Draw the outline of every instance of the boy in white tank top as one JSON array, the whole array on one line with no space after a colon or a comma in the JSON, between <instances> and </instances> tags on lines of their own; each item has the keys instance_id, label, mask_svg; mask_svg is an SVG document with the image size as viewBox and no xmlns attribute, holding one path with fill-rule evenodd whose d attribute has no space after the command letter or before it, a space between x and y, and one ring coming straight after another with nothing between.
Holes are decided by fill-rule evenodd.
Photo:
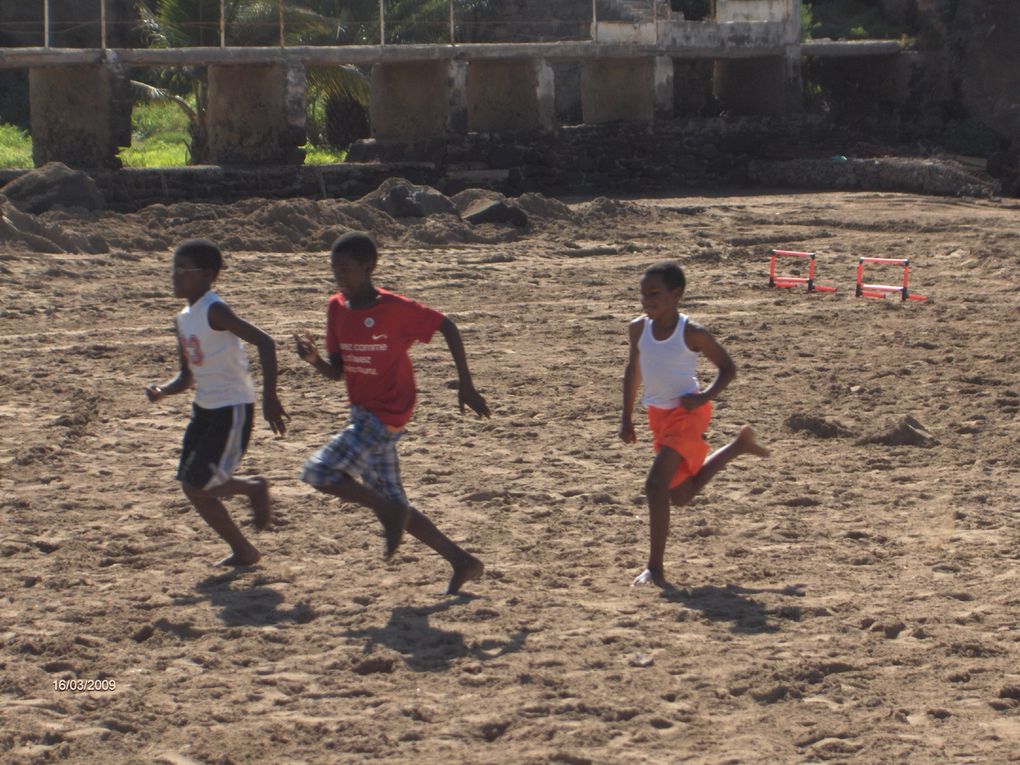
<instances>
[{"instance_id":1,"label":"boy in white tank top","mask_svg":"<svg viewBox=\"0 0 1020 765\"><path fill-rule=\"evenodd\" d=\"M263 477L237 478L232 475L246 450L252 427L255 393L242 340L257 346L263 374L263 414L275 434L284 435L287 416L276 394L277 363L274 340L265 332L235 315L211 288L222 266L222 254L214 243L202 239L184 241L174 251L172 284L175 296L189 301L176 320L180 366L179 374L166 384L146 386L146 395L152 403L196 386L192 417L185 434L177 477L183 490L203 519L229 544L233 552L218 565L251 566L262 557L233 522L220 499L241 494L251 501L256 529L266 529L272 516L268 482Z\"/></svg>"},{"instance_id":2,"label":"boy in white tank top","mask_svg":"<svg viewBox=\"0 0 1020 765\"><path fill-rule=\"evenodd\" d=\"M692 322L678 310L686 283L682 269L676 263L662 262L647 269L640 283L643 314L629 324L630 351L623 382L623 411L619 437L626 443L637 442L632 416L640 384L645 383L642 403L646 406L656 455L645 483L649 512L650 550L646 569L634 579L633 585L653 584L667 588L663 567L665 546L669 528L671 503L679 507L688 504L728 462L746 453L764 457L770 453L756 442L754 431L746 424L730 443L708 456L709 447L704 437L710 421L713 401L736 376L736 367L728 353L705 328ZM713 382L702 392L696 376L698 356L703 355L719 369Z\"/></svg>"}]
</instances>

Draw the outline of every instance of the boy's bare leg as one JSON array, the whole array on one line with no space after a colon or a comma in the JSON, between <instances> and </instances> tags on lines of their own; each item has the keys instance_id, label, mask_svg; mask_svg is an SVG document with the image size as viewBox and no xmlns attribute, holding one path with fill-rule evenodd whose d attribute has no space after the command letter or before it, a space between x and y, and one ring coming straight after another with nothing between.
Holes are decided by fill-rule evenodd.
<instances>
[{"instance_id":1,"label":"boy's bare leg","mask_svg":"<svg viewBox=\"0 0 1020 765\"><path fill-rule=\"evenodd\" d=\"M688 504L730 461L745 454L767 457L770 451L758 444L753 429L747 425L743 425L738 434L732 441L709 456L698 473L671 490L667 487L684 458L667 446L660 450L646 479L646 491L649 508L650 536L650 549L648 567L634 580L633 585L654 584L661 587L667 586L663 573L664 552L670 519L670 504L681 506Z\"/></svg>"},{"instance_id":2,"label":"boy's bare leg","mask_svg":"<svg viewBox=\"0 0 1020 765\"><path fill-rule=\"evenodd\" d=\"M260 530L265 530L269 526L272 515L271 509L270 484L266 479L260 476L246 478L236 478L232 477L227 481L211 489L202 490L190 488L191 493L197 496L220 498L242 495L247 497L250 501L253 513L253 522L255 527Z\"/></svg>"},{"instance_id":3,"label":"boy's bare leg","mask_svg":"<svg viewBox=\"0 0 1020 765\"><path fill-rule=\"evenodd\" d=\"M441 555L449 562L453 569L445 594L457 594L465 582L482 577L484 566L480 560L468 553L447 537L423 514L412 507L407 529L411 534Z\"/></svg>"},{"instance_id":4,"label":"boy's bare leg","mask_svg":"<svg viewBox=\"0 0 1020 765\"><path fill-rule=\"evenodd\" d=\"M339 483L315 487L320 491L370 508L383 525L385 540L384 558L388 559L394 554L400 544L411 513L411 507L391 501L352 478L348 477Z\"/></svg>"},{"instance_id":5,"label":"boy's bare leg","mask_svg":"<svg viewBox=\"0 0 1020 765\"><path fill-rule=\"evenodd\" d=\"M245 537L233 521L220 499L204 491L184 486L184 492L205 522L216 531L219 535L232 549L232 554L217 563L217 565L232 566L246 566L255 564L261 558L261 554Z\"/></svg>"},{"instance_id":6,"label":"boy's bare leg","mask_svg":"<svg viewBox=\"0 0 1020 765\"><path fill-rule=\"evenodd\" d=\"M664 555L670 520L670 495L669 484L683 460L682 456L672 448L664 447L657 454L646 480L646 494L649 512L649 526L650 544L647 568L633 580L632 586L652 584L661 587L668 586L664 576Z\"/></svg>"},{"instance_id":7,"label":"boy's bare leg","mask_svg":"<svg viewBox=\"0 0 1020 765\"><path fill-rule=\"evenodd\" d=\"M732 460L742 455L749 454L765 458L770 454L769 450L757 444L755 432L749 425L743 425L738 434L732 441L709 456L697 474L670 491L670 499L675 506L683 506L689 503L712 479L720 471Z\"/></svg>"},{"instance_id":8,"label":"boy's bare leg","mask_svg":"<svg viewBox=\"0 0 1020 765\"><path fill-rule=\"evenodd\" d=\"M465 582L478 578L482 575L484 567L480 560L469 554L438 530L426 516L412 507L390 501L372 489L361 484L351 477L338 484L316 487L321 491L368 507L373 510L383 524L386 535L386 557L390 558L401 542L401 534L406 530L446 559L454 569L446 591L447 594L456 594Z\"/></svg>"}]
</instances>

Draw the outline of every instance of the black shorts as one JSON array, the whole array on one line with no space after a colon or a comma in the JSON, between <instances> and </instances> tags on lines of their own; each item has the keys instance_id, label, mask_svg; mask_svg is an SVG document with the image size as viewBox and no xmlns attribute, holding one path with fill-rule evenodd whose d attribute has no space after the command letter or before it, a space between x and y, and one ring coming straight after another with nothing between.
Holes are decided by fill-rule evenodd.
<instances>
[{"instance_id":1,"label":"black shorts","mask_svg":"<svg viewBox=\"0 0 1020 765\"><path fill-rule=\"evenodd\" d=\"M206 409L193 404L192 418L185 432L177 478L182 483L197 489L212 489L228 481L237 467L248 445L253 425L253 404L240 404L214 409Z\"/></svg>"}]
</instances>

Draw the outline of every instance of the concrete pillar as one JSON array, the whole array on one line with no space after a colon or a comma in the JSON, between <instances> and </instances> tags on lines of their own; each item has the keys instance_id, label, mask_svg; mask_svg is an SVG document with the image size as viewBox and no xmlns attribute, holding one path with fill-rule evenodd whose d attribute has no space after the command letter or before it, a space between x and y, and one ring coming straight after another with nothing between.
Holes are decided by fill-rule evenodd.
<instances>
[{"instance_id":1,"label":"concrete pillar","mask_svg":"<svg viewBox=\"0 0 1020 765\"><path fill-rule=\"evenodd\" d=\"M379 140L411 141L442 136L446 134L450 120L451 91L456 92L456 83L461 75L445 61L374 64L371 74L371 120L373 137Z\"/></svg>"},{"instance_id":2,"label":"concrete pillar","mask_svg":"<svg viewBox=\"0 0 1020 765\"><path fill-rule=\"evenodd\" d=\"M780 115L788 110L786 57L777 56L768 58L722 59L715 61L713 88L715 96L723 109L737 114Z\"/></svg>"},{"instance_id":3,"label":"concrete pillar","mask_svg":"<svg viewBox=\"0 0 1020 765\"><path fill-rule=\"evenodd\" d=\"M469 127L468 84L468 74L469 66L467 62L458 60L448 62L448 98L447 131L452 134L459 135L467 134Z\"/></svg>"},{"instance_id":4,"label":"concrete pillar","mask_svg":"<svg viewBox=\"0 0 1020 765\"><path fill-rule=\"evenodd\" d=\"M117 155L120 147L130 145L131 129L131 105L128 82L115 64L60 66L33 68L29 71L30 122L33 141L33 161L37 167L53 160L78 169L119 168L121 163Z\"/></svg>"},{"instance_id":5,"label":"concrete pillar","mask_svg":"<svg viewBox=\"0 0 1020 765\"><path fill-rule=\"evenodd\" d=\"M586 60L583 65L581 86L583 119L586 124L596 124L620 121L652 123L655 114L654 81L654 58L635 59L612 59Z\"/></svg>"},{"instance_id":6,"label":"concrete pillar","mask_svg":"<svg viewBox=\"0 0 1020 765\"><path fill-rule=\"evenodd\" d=\"M557 126L556 113L556 80L555 73L550 63L544 59L538 59L533 62L536 73L536 81L538 108L538 121L539 129L546 132L554 130Z\"/></svg>"},{"instance_id":7,"label":"concrete pillar","mask_svg":"<svg viewBox=\"0 0 1020 765\"><path fill-rule=\"evenodd\" d=\"M472 61L468 67L468 125L470 131L496 133L525 132L553 129L554 89L552 70L544 60L495 60L491 61Z\"/></svg>"},{"instance_id":8,"label":"concrete pillar","mask_svg":"<svg viewBox=\"0 0 1020 765\"><path fill-rule=\"evenodd\" d=\"M209 163L227 165L300 164L304 153L298 148L306 142L305 121L304 71L302 67L270 64L246 65L217 65L208 67L208 108L206 119Z\"/></svg>"},{"instance_id":9,"label":"concrete pillar","mask_svg":"<svg viewBox=\"0 0 1020 765\"><path fill-rule=\"evenodd\" d=\"M787 47L784 55L785 103L785 111L790 114L798 114L803 111L804 101L802 70L802 58L799 45L792 45Z\"/></svg>"},{"instance_id":10,"label":"concrete pillar","mask_svg":"<svg viewBox=\"0 0 1020 765\"><path fill-rule=\"evenodd\" d=\"M654 63L654 80L653 84L654 98L654 114L656 119L672 119L674 115L674 60L668 56L657 56Z\"/></svg>"}]
</instances>

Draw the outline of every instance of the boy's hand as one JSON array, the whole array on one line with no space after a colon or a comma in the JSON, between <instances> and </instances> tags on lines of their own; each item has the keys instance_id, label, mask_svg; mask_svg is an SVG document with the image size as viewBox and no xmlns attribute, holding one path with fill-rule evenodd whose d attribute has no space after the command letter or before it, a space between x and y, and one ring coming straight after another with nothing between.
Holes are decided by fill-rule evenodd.
<instances>
[{"instance_id":1,"label":"boy's hand","mask_svg":"<svg viewBox=\"0 0 1020 765\"><path fill-rule=\"evenodd\" d=\"M704 393L698 393L696 394L688 394L680 398L681 406L688 411L692 411L705 404L710 400Z\"/></svg>"},{"instance_id":2,"label":"boy's hand","mask_svg":"<svg viewBox=\"0 0 1020 765\"><path fill-rule=\"evenodd\" d=\"M468 383L463 383L459 386L458 393L458 402L461 413L464 413L465 405L469 406L477 415L488 418L492 415L489 408L483 397L476 391L472 384Z\"/></svg>"},{"instance_id":3,"label":"boy's hand","mask_svg":"<svg viewBox=\"0 0 1020 765\"><path fill-rule=\"evenodd\" d=\"M310 364L314 365L320 358L313 338L307 331L300 335L294 332L295 347L297 354L305 361Z\"/></svg>"},{"instance_id":4,"label":"boy's hand","mask_svg":"<svg viewBox=\"0 0 1020 765\"><path fill-rule=\"evenodd\" d=\"M162 388L156 385L148 385L145 389L146 395L149 401L153 403L157 402L164 398L166 395Z\"/></svg>"},{"instance_id":5,"label":"boy's hand","mask_svg":"<svg viewBox=\"0 0 1020 765\"><path fill-rule=\"evenodd\" d=\"M278 398L275 394L264 395L263 406L263 411L264 417L268 422L273 433L282 437L286 432L286 421L290 421L290 416L286 412Z\"/></svg>"},{"instance_id":6,"label":"boy's hand","mask_svg":"<svg viewBox=\"0 0 1020 765\"><path fill-rule=\"evenodd\" d=\"M632 420L626 419L622 422L619 432L620 439L625 443L636 443L637 439Z\"/></svg>"}]
</instances>

